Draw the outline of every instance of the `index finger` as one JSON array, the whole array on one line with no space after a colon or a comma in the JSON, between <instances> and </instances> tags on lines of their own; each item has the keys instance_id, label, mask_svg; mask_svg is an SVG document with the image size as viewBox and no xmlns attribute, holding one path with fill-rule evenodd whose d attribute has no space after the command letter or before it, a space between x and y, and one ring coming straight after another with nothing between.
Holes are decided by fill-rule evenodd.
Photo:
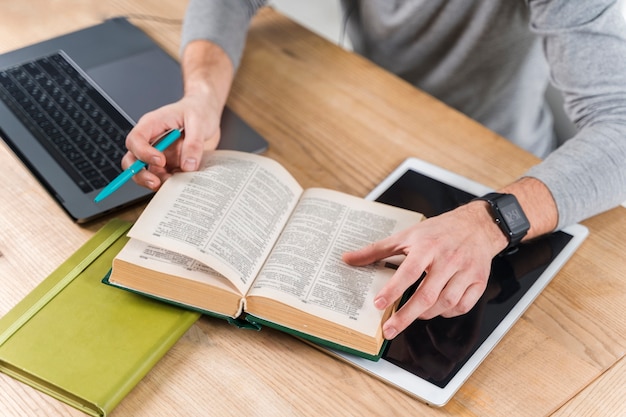
<instances>
[{"instance_id":1,"label":"index finger","mask_svg":"<svg viewBox=\"0 0 626 417\"><path fill-rule=\"evenodd\" d=\"M396 302L403 295L405 291L421 277L430 263L430 259L423 256L407 256L400 265L396 271L377 294L374 301L377 308L384 309Z\"/></svg>"},{"instance_id":2,"label":"index finger","mask_svg":"<svg viewBox=\"0 0 626 417\"><path fill-rule=\"evenodd\" d=\"M384 258L395 255L406 254L404 248L400 243L403 239L397 234L396 234L370 244L357 250L346 252L341 256L343 260L350 265L357 266L362 266L370 264Z\"/></svg>"}]
</instances>

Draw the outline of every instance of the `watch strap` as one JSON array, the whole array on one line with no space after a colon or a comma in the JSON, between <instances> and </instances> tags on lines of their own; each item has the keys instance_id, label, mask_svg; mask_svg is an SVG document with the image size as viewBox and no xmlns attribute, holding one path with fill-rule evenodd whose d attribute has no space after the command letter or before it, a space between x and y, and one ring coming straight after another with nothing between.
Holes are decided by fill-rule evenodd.
<instances>
[{"instance_id":1,"label":"watch strap","mask_svg":"<svg viewBox=\"0 0 626 417\"><path fill-rule=\"evenodd\" d=\"M491 192L476 198L474 200L486 201L490 206L490 211L495 222L508 239L509 243L503 252L508 252L512 249L517 247L530 228L530 224L517 199L513 194ZM507 217L512 209L518 218L513 227ZM503 205L507 206L504 209Z\"/></svg>"}]
</instances>

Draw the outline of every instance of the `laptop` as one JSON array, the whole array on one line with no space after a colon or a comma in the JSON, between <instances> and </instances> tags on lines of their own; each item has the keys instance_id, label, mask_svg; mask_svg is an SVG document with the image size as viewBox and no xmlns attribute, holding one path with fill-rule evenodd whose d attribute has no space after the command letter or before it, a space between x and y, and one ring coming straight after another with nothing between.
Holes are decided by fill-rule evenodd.
<instances>
[{"instance_id":1,"label":"laptop","mask_svg":"<svg viewBox=\"0 0 626 417\"><path fill-rule=\"evenodd\" d=\"M114 18L97 25L0 55L0 136L51 195L76 222L83 223L149 198L152 192L130 181L101 203L93 203L94 196L121 171L120 160L125 151L125 137L139 118L147 112L180 99L183 89L180 65L142 31L123 18ZM222 119L220 148L262 153L268 147L267 142L231 110L225 109Z\"/></svg>"},{"instance_id":2,"label":"laptop","mask_svg":"<svg viewBox=\"0 0 626 417\"><path fill-rule=\"evenodd\" d=\"M589 229L579 224L575 224L544 237L521 245L517 252L494 258L487 290L471 311L464 315L449 319L438 317L428 320L417 320L388 344L380 360L376 362L337 351L325 349L330 353L420 400L434 406L442 406L447 403L543 290L586 238ZM450 210L492 190L466 178L416 158L408 158L372 191L366 198L424 213L427 218ZM406 291L405 300L415 291L415 286Z\"/></svg>"}]
</instances>

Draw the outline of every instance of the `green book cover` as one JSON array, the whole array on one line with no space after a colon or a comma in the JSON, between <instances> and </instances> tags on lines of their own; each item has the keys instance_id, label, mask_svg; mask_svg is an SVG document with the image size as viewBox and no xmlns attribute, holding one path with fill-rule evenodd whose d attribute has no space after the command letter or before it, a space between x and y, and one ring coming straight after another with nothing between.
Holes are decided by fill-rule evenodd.
<instances>
[{"instance_id":1,"label":"green book cover","mask_svg":"<svg viewBox=\"0 0 626 417\"><path fill-rule=\"evenodd\" d=\"M380 351L374 355L370 354L327 340L310 335L299 331L250 314L246 314L244 318L247 321L260 328L263 326L272 328L287 333L313 345L316 345L342 351L357 356L373 361L379 361L384 353L388 344L388 340L383 341Z\"/></svg>"},{"instance_id":2,"label":"green book cover","mask_svg":"<svg viewBox=\"0 0 626 417\"><path fill-rule=\"evenodd\" d=\"M201 314L103 285L100 280L109 271L113 258L128 240L125 235L131 224L120 220L113 220L106 225L0 320L0 371L90 415L106 416L193 324Z\"/></svg>"},{"instance_id":3,"label":"green book cover","mask_svg":"<svg viewBox=\"0 0 626 417\"><path fill-rule=\"evenodd\" d=\"M371 354L364 352L321 338L296 330L245 312L241 316L234 318L208 310L196 307L183 303L174 301L170 299L153 295L149 293L136 290L110 282L110 272L103 278L102 282L114 288L116 288L156 300L203 314L228 321L232 325L241 329L248 329L260 331L264 327L269 327L289 334L311 344L338 350L357 356L374 361L379 361L385 351L388 341L384 340L380 350L377 354Z\"/></svg>"}]
</instances>

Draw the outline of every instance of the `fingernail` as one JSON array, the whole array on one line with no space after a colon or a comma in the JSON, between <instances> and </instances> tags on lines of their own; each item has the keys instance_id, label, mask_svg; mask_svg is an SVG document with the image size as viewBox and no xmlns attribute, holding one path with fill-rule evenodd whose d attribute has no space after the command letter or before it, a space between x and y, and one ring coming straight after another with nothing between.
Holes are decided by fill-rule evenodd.
<instances>
[{"instance_id":1,"label":"fingernail","mask_svg":"<svg viewBox=\"0 0 626 417\"><path fill-rule=\"evenodd\" d=\"M192 171L196 169L196 160L194 159L186 159L183 164L182 169L185 171Z\"/></svg>"},{"instance_id":2,"label":"fingernail","mask_svg":"<svg viewBox=\"0 0 626 417\"><path fill-rule=\"evenodd\" d=\"M146 181L146 187L150 189L154 189L155 184L154 183L153 181Z\"/></svg>"},{"instance_id":3,"label":"fingernail","mask_svg":"<svg viewBox=\"0 0 626 417\"><path fill-rule=\"evenodd\" d=\"M390 326L385 326L383 329L383 333L385 338L389 340L394 338L397 334L397 331L394 327Z\"/></svg>"},{"instance_id":4,"label":"fingernail","mask_svg":"<svg viewBox=\"0 0 626 417\"><path fill-rule=\"evenodd\" d=\"M157 156L153 156L151 159L151 164L154 165L159 165L160 163L160 158Z\"/></svg>"},{"instance_id":5,"label":"fingernail","mask_svg":"<svg viewBox=\"0 0 626 417\"><path fill-rule=\"evenodd\" d=\"M374 300L374 306L378 309L383 309L385 308L387 304L385 299L383 297L379 297Z\"/></svg>"}]
</instances>

